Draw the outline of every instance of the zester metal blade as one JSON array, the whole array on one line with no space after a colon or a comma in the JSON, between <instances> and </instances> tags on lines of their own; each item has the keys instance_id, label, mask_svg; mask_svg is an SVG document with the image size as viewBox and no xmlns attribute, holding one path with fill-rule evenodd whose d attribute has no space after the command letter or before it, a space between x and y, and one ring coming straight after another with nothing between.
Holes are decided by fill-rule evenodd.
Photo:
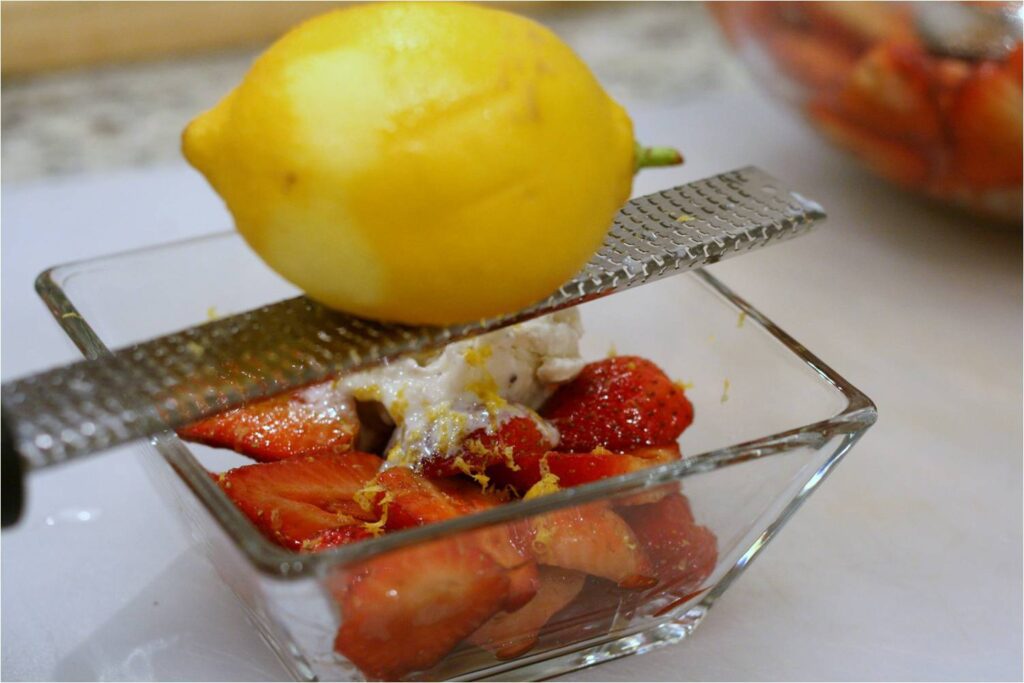
<instances>
[{"instance_id":1,"label":"zester metal blade","mask_svg":"<svg viewBox=\"0 0 1024 683\"><path fill-rule=\"evenodd\" d=\"M4 417L28 468L39 468L174 428L250 401L352 371L365 369L410 353L421 352L678 273L801 234L825 216L822 208L757 168L748 167L631 200L622 208L599 251L577 276L545 300L516 314L452 327L408 326L364 320L333 311L301 296L125 348L98 359L84 361L4 384L1 392Z\"/></svg>"}]
</instances>

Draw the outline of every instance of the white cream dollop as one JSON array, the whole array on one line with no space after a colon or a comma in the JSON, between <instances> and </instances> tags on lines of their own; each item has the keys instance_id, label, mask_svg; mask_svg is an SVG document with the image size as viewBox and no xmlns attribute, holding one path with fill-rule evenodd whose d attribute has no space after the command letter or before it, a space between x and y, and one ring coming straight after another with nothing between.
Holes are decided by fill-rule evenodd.
<instances>
[{"instance_id":1,"label":"white cream dollop","mask_svg":"<svg viewBox=\"0 0 1024 683\"><path fill-rule=\"evenodd\" d=\"M396 426L386 452L388 463L413 465L429 455L444 455L459 445L464 437L477 429L498 426L512 417L532 417L553 446L557 443L557 431L534 413L558 385L574 378L585 365L579 354L579 340L583 330L576 309L567 309L448 346L429 359L406 358L372 370L342 377L334 385L335 389L359 401L380 401Z\"/></svg>"}]
</instances>

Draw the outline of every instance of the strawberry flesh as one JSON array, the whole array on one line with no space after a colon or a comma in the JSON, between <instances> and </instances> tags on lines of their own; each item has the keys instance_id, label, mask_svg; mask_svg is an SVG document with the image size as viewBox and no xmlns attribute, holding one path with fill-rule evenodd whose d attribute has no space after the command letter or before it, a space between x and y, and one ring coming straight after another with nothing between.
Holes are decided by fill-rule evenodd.
<instances>
[{"instance_id":1,"label":"strawberry flesh","mask_svg":"<svg viewBox=\"0 0 1024 683\"><path fill-rule=\"evenodd\" d=\"M982 64L959 90L952 105L951 113L953 136L953 166L970 183L977 187L1020 186L1024 161L1022 135L1022 111L1024 104L1020 80L1011 71L992 64Z\"/></svg>"},{"instance_id":2,"label":"strawberry flesh","mask_svg":"<svg viewBox=\"0 0 1024 683\"><path fill-rule=\"evenodd\" d=\"M512 486L521 496L542 479L542 462L552 474L558 477L558 485L562 488L573 487L663 464L681 458L678 445L674 444L668 446L637 449L629 453L620 454L602 450L586 453L569 453L552 451L544 454L528 454L518 457L515 462L516 470L503 463L492 467L487 473L498 486Z\"/></svg>"},{"instance_id":3,"label":"strawberry flesh","mask_svg":"<svg viewBox=\"0 0 1024 683\"><path fill-rule=\"evenodd\" d=\"M693 420L693 408L682 389L671 381L660 368L648 360L632 356L620 356L588 364L574 380L560 387L541 409L540 414L558 428L560 434L559 451L584 452L600 447L619 452L623 452L642 447L667 445L674 442Z\"/></svg>"},{"instance_id":4,"label":"strawberry flesh","mask_svg":"<svg viewBox=\"0 0 1024 683\"><path fill-rule=\"evenodd\" d=\"M431 480L405 467L393 467L381 473L375 482L384 489L376 497L377 512L385 520L385 529L392 531L438 522L490 508L504 502L500 496L484 492L473 482L461 480ZM525 522L513 522L465 533L509 572L510 586L506 610L515 610L530 600L537 591L537 569L528 552L529 535Z\"/></svg>"},{"instance_id":5,"label":"strawberry flesh","mask_svg":"<svg viewBox=\"0 0 1024 683\"><path fill-rule=\"evenodd\" d=\"M509 583L508 573L487 553L470 540L457 537L401 549L367 561L334 582L339 585L335 594L340 607L342 622L335 640L335 648L372 679L399 680L413 672L428 669L441 661L457 644L470 635L501 609L506 602Z\"/></svg>"},{"instance_id":6,"label":"strawberry flesh","mask_svg":"<svg viewBox=\"0 0 1024 683\"><path fill-rule=\"evenodd\" d=\"M539 563L582 572L610 580L625 588L646 588L655 582L649 562L634 533L621 517L603 503L591 503L537 515L529 520L533 534L532 553Z\"/></svg>"},{"instance_id":7,"label":"strawberry flesh","mask_svg":"<svg viewBox=\"0 0 1024 683\"><path fill-rule=\"evenodd\" d=\"M431 477L443 477L482 472L489 466L512 461L521 456L545 452L556 445L543 435L534 420L528 417L513 417L494 429L486 428L475 430L465 437L459 447L452 453L444 455L436 454L423 460L419 467L424 474Z\"/></svg>"},{"instance_id":8,"label":"strawberry flesh","mask_svg":"<svg viewBox=\"0 0 1024 683\"><path fill-rule=\"evenodd\" d=\"M688 499L677 491L664 496L656 503L618 509L619 513L636 535L658 580L656 592L682 595L691 593L707 579L715 568L717 560L717 538L708 528L696 524Z\"/></svg>"},{"instance_id":9,"label":"strawberry flesh","mask_svg":"<svg viewBox=\"0 0 1024 683\"><path fill-rule=\"evenodd\" d=\"M351 450L360 426L353 412L328 406L321 402L310 402L305 399L305 389L288 393L231 410L191 424L178 430L180 438L214 447L228 448L261 462L269 462L307 455L323 453L343 453Z\"/></svg>"},{"instance_id":10,"label":"strawberry flesh","mask_svg":"<svg viewBox=\"0 0 1024 683\"><path fill-rule=\"evenodd\" d=\"M511 659L526 653L536 644L541 629L555 614L564 608L580 593L586 578L584 573L550 567L540 567L539 587L535 597L519 610L510 613L503 611L495 615L470 637L470 642L491 652L499 659Z\"/></svg>"},{"instance_id":11,"label":"strawberry flesh","mask_svg":"<svg viewBox=\"0 0 1024 683\"><path fill-rule=\"evenodd\" d=\"M351 453L308 456L275 462L242 466L221 475L218 482L222 489L265 536L285 547L301 551L304 542L313 540L319 533L331 529L356 525L362 520L375 519L353 500L354 495L373 479L382 463L380 457L352 451Z\"/></svg>"}]
</instances>

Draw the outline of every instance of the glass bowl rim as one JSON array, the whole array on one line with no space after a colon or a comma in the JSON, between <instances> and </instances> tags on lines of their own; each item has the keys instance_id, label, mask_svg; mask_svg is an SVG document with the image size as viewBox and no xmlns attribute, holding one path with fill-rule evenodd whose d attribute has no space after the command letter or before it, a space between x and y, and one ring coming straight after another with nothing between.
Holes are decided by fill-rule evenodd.
<instances>
[{"instance_id":1,"label":"glass bowl rim","mask_svg":"<svg viewBox=\"0 0 1024 683\"><path fill-rule=\"evenodd\" d=\"M331 569L396 549L471 530L647 488L754 459L786 453L802 447L819 447L836 436L848 436L820 471L780 515L769 530L773 535L868 427L877 420L877 410L872 400L719 280L702 268L683 274L700 280L707 288L759 326L846 399L846 406L829 418L762 437L692 455L675 462L563 490L530 500L515 501L481 512L402 531L316 553L298 554L281 547L264 537L223 492L185 444L171 431L154 436L150 442L259 572L284 580L323 574ZM57 265L43 271L36 280L36 290L59 325L88 359L108 354L110 350L73 303L58 278L65 272L193 243L238 237L232 230Z\"/></svg>"}]
</instances>

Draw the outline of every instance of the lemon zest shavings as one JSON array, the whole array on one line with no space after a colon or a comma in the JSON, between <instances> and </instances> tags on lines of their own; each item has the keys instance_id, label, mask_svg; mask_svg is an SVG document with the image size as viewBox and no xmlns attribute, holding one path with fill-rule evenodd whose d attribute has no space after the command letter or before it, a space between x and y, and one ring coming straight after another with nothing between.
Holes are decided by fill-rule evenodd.
<instances>
[{"instance_id":1,"label":"lemon zest shavings","mask_svg":"<svg viewBox=\"0 0 1024 683\"><path fill-rule=\"evenodd\" d=\"M466 385L466 389L477 396L491 415L495 417L497 412L507 407L509 403L498 393L498 386L492 375L485 370L480 378L471 382Z\"/></svg>"},{"instance_id":2,"label":"lemon zest shavings","mask_svg":"<svg viewBox=\"0 0 1024 683\"><path fill-rule=\"evenodd\" d=\"M396 392L395 398L388 407L388 412L395 422L399 422L404 419L406 411L408 408L408 401L405 394L405 388L403 387Z\"/></svg>"},{"instance_id":3,"label":"lemon zest shavings","mask_svg":"<svg viewBox=\"0 0 1024 683\"><path fill-rule=\"evenodd\" d=\"M537 526L535 535L532 543L534 551L542 555L546 550L555 534L552 528L544 523Z\"/></svg>"},{"instance_id":4,"label":"lemon zest shavings","mask_svg":"<svg viewBox=\"0 0 1024 683\"><path fill-rule=\"evenodd\" d=\"M526 493L523 497L524 500L529 500L556 492L560 490L559 481L559 477L550 471L547 453L541 459L539 465L541 476L540 480L533 485Z\"/></svg>"},{"instance_id":5,"label":"lemon zest shavings","mask_svg":"<svg viewBox=\"0 0 1024 683\"><path fill-rule=\"evenodd\" d=\"M355 388L352 392L352 396L356 399L362 401L382 401L383 393L380 386L374 384Z\"/></svg>"},{"instance_id":6,"label":"lemon zest shavings","mask_svg":"<svg viewBox=\"0 0 1024 683\"><path fill-rule=\"evenodd\" d=\"M488 359L493 355L493 349L490 344L484 344L471 346L464 351L463 356L467 364L473 367L483 367Z\"/></svg>"},{"instance_id":7,"label":"lemon zest shavings","mask_svg":"<svg viewBox=\"0 0 1024 683\"><path fill-rule=\"evenodd\" d=\"M490 484L490 479L480 468L475 468L466 461L459 454L452 463L459 471L475 480L480 485L483 490L487 491Z\"/></svg>"},{"instance_id":8,"label":"lemon zest shavings","mask_svg":"<svg viewBox=\"0 0 1024 683\"><path fill-rule=\"evenodd\" d=\"M500 453L505 460L505 466L512 471L520 471L521 469L520 465L515 461L514 454L514 447L506 445L500 451Z\"/></svg>"},{"instance_id":9,"label":"lemon zest shavings","mask_svg":"<svg viewBox=\"0 0 1024 683\"><path fill-rule=\"evenodd\" d=\"M375 536L379 536L383 534L388 517L390 503L393 501L393 495L389 490L380 502L380 506L382 511L380 519L375 522L365 522L362 527L368 532Z\"/></svg>"},{"instance_id":10,"label":"lemon zest shavings","mask_svg":"<svg viewBox=\"0 0 1024 683\"><path fill-rule=\"evenodd\" d=\"M387 489L378 483L374 481L367 484L353 495L353 501L357 503L362 510L366 512L372 512L374 505L374 496L378 493L387 492Z\"/></svg>"},{"instance_id":11,"label":"lemon zest shavings","mask_svg":"<svg viewBox=\"0 0 1024 683\"><path fill-rule=\"evenodd\" d=\"M723 404L729 400L729 392L731 384L729 379L725 378L723 382L723 392L720 400Z\"/></svg>"}]
</instances>

